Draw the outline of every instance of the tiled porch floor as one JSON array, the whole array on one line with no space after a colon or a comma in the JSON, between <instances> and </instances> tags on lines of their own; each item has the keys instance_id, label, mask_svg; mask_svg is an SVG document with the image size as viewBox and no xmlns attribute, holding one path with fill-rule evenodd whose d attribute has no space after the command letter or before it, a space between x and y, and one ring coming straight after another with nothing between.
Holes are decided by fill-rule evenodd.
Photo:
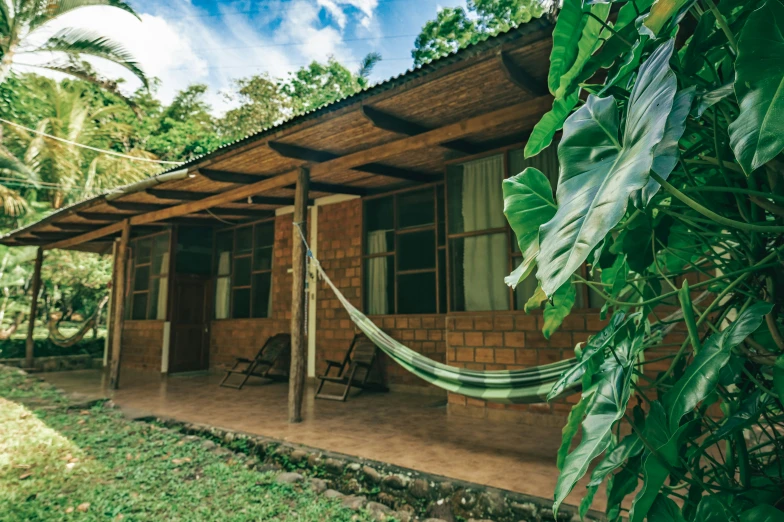
<instances>
[{"instance_id":1,"label":"tiled porch floor","mask_svg":"<svg viewBox=\"0 0 784 522\"><path fill-rule=\"evenodd\" d=\"M124 410L133 415L155 415L253 433L326 450L362 457L430 473L551 499L557 476L555 457L560 438L560 428L516 425L447 415L445 401L438 397L399 393L366 393L352 397L345 403L314 399L311 386L305 391L304 422L291 426L287 421L287 383L264 384L258 380L251 380L241 391L218 387L221 374L174 376L162 379L155 375L124 372L120 389L112 394L104 391L105 374L98 370L41 374L46 380L70 393L76 393L88 398L110 396ZM598 494L593 508L603 510L605 499ZM573 492L566 503L577 505L581 496ZM577 485L576 492L582 493L584 485Z\"/></svg>"}]
</instances>

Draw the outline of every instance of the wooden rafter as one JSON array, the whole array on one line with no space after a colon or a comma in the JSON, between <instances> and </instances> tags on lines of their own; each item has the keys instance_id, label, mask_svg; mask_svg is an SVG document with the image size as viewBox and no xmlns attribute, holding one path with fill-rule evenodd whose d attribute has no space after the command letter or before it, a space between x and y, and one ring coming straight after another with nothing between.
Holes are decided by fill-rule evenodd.
<instances>
[{"instance_id":1,"label":"wooden rafter","mask_svg":"<svg viewBox=\"0 0 784 522\"><path fill-rule=\"evenodd\" d=\"M364 104L361 109L364 115L375 127L392 132L409 136L415 136L434 129L433 128L407 120ZM485 148L464 140L454 140L440 145L445 148L466 154L478 154L484 152Z\"/></svg>"},{"instance_id":2,"label":"wooden rafter","mask_svg":"<svg viewBox=\"0 0 784 522\"><path fill-rule=\"evenodd\" d=\"M251 184L270 177L266 175L262 175L242 173L208 169L199 169L199 173L203 176L212 181L240 184ZM370 192L364 188L347 185L319 182L310 182L310 190L316 192L321 192L333 194L342 194L362 196L366 195Z\"/></svg>"},{"instance_id":3,"label":"wooden rafter","mask_svg":"<svg viewBox=\"0 0 784 522\"><path fill-rule=\"evenodd\" d=\"M178 190L154 189L146 189L147 193L160 199L187 201L195 201L216 195L218 192L197 192ZM252 196L245 200L234 202L240 203L287 206L294 204L294 197ZM312 205L312 200L308 203Z\"/></svg>"},{"instance_id":4,"label":"wooden rafter","mask_svg":"<svg viewBox=\"0 0 784 522\"><path fill-rule=\"evenodd\" d=\"M330 152L311 149L293 144L271 141L267 143L271 149L283 157L301 160L306 162L325 163L341 158L342 156ZM409 181L423 183L431 182L435 179L434 175L430 174L377 163L369 163L354 166L352 170Z\"/></svg>"},{"instance_id":5,"label":"wooden rafter","mask_svg":"<svg viewBox=\"0 0 784 522\"><path fill-rule=\"evenodd\" d=\"M505 75L509 80L523 90L534 96L545 96L548 92L547 87L534 79L521 67L513 61L507 52L499 51L498 56L499 64Z\"/></svg>"}]
</instances>

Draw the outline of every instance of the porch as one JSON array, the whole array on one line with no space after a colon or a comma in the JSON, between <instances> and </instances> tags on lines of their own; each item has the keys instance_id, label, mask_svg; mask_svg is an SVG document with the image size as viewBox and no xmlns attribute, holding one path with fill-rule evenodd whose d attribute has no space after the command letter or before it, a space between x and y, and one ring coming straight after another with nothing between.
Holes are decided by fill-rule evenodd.
<instances>
[{"instance_id":1,"label":"porch","mask_svg":"<svg viewBox=\"0 0 784 522\"><path fill-rule=\"evenodd\" d=\"M126 371L121 389L109 391L107 373L99 370L79 371L43 374L44 379L67 392L88 399L110 396L128 415L136 417L152 415L254 434L324 450L382 462L427 473L547 499L551 499L557 477L555 457L560 440L560 424L551 421L555 418L542 415L538 422L527 424L446 414L446 402L442 397L398 392L353 394L347 403L313 399L312 382L307 385L303 407L303 422L295 425L288 423L287 385L251 381L241 391L217 387L222 375L217 372L163 377L146 372ZM567 503L578 505L586 480L575 488ZM604 490L597 493L594 509L604 509Z\"/></svg>"}]
</instances>

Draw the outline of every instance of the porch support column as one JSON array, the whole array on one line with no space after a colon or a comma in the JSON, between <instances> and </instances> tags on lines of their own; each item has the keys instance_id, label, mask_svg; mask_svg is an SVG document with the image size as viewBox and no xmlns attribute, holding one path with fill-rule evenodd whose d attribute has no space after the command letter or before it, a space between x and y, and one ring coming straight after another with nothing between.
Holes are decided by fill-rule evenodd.
<instances>
[{"instance_id":1,"label":"porch support column","mask_svg":"<svg viewBox=\"0 0 784 522\"><path fill-rule=\"evenodd\" d=\"M115 284L113 288L114 303L112 321L112 335L111 358L109 388L115 390L119 388L121 356L122 334L124 322L125 288L127 277L128 246L130 234L130 222L126 219L122 224L121 238L117 247L114 262L114 271Z\"/></svg>"},{"instance_id":2,"label":"porch support column","mask_svg":"<svg viewBox=\"0 0 784 522\"><path fill-rule=\"evenodd\" d=\"M41 283L41 271L43 259L43 248L39 247L37 251L32 282L32 292L31 301L29 322L26 341L25 360L25 367L29 369L33 368L34 360L34 330Z\"/></svg>"},{"instance_id":3,"label":"porch support column","mask_svg":"<svg viewBox=\"0 0 784 522\"><path fill-rule=\"evenodd\" d=\"M291 348L288 405L289 423L297 423L302 421L301 413L305 380L306 361L307 355L307 344L305 340L305 284L306 272L305 268L306 252L297 226L293 225L292 270L293 275L292 288L291 331ZM293 222L300 225L303 235L307 238L306 218L310 176L309 169L302 167L299 171L296 186Z\"/></svg>"},{"instance_id":4,"label":"porch support column","mask_svg":"<svg viewBox=\"0 0 784 522\"><path fill-rule=\"evenodd\" d=\"M112 246L112 260L113 258L112 269L110 299L108 306L108 310L106 323L107 329L104 359L104 371L110 370L111 366L113 347L113 335L114 337L113 321L116 315L115 304L116 306L117 282L117 261L118 241L113 239Z\"/></svg>"}]
</instances>

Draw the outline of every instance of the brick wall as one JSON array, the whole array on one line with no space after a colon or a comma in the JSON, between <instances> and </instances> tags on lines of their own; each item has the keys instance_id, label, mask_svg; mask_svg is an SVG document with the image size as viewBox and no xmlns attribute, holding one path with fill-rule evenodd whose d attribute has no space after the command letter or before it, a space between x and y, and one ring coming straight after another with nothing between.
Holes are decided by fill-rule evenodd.
<instances>
[{"instance_id":1,"label":"brick wall","mask_svg":"<svg viewBox=\"0 0 784 522\"><path fill-rule=\"evenodd\" d=\"M147 371L160 372L163 341L164 322L155 320L145 321L132 321L126 320L123 327L121 361L122 368L128 368Z\"/></svg>"}]
</instances>

